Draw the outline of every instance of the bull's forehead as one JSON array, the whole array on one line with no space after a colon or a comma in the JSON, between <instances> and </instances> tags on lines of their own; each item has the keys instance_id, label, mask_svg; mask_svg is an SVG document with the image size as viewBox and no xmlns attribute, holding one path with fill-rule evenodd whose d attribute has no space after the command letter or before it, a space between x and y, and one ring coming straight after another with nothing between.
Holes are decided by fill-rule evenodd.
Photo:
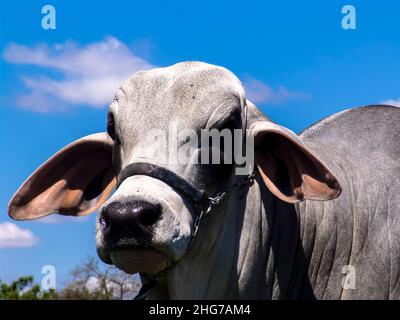
<instances>
[{"instance_id":1,"label":"bull's forehead","mask_svg":"<svg viewBox=\"0 0 400 320\"><path fill-rule=\"evenodd\" d=\"M173 120L180 128L204 128L212 113L220 106L225 104L228 108L239 104L244 95L242 85L236 76L225 68L199 62L183 62L164 68L159 68L136 73L124 83L117 93L112 106L122 135L143 132L151 128L166 129Z\"/></svg>"}]
</instances>

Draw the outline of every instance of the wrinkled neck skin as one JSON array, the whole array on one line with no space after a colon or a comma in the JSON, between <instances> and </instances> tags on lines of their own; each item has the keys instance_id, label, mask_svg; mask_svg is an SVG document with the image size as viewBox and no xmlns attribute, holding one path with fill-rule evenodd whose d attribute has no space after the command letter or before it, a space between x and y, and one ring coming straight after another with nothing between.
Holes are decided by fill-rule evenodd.
<instances>
[{"instance_id":1,"label":"wrinkled neck skin","mask_svg":"<svg viewBox=\"0 0 400 320\"><path fill-rule=\"evenodd\" d=\"M204 217L197 234L185 255L177 265L173 267L150 293L148 298L161 299L274 299L313 298L308 279L305 261L305 254L299 236L300 229L296 210L294 205L287 204L274 198L258 177L251 187L243 188L225 199L224 203L214 209L210 216Z\"/></svg>"}]
</instances>

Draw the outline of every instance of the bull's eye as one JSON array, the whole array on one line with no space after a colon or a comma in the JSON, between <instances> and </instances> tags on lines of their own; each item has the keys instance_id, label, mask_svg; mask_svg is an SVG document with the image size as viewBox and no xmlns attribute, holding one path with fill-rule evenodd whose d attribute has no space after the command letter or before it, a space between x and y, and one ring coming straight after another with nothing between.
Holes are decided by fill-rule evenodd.
<instances>
[{"instance_id":1,"label":"bull's eye","mask_svg":"<svg viewBox=\"0 0 400 320\"><path fill-rule=\"evenodd\" d=\"M110 112L107 116L107 131L110 137L114 140L115 140L115 128L114 117Z\"/></svg>"},{"instance_id":2,"label":"bull's eye","mask_svg":"<svg viewBox=\"0 0 400 320\"><path fill-rule=\"evenodd\" d=\"M228 118L221 122L218 126L214 127L221 133L219 144L219 151L213 144L213 139L209 137L208 145L210 149L208 162L207 167L209 171L209 174L211 181L225 181L231 174L235 163L234 154L234 138L235 140L234 129L241 129L240 113L234 113ZM213 158L216 152L218 152L219 161L218 159L216 163ZM224 138L226 134L231 137ZM222 134L223 130L225 134Z\"/></svg>"},{"instance_id":3,"label":"bull's eye","mask_svg":"<svg viewBox=\"0 0 400 320\"><path fill-rule=\"evenodd\" d=\"M234 137L235 139L234 132L235 130L241 128L240 113L239 115L236 111L235 113L231 115L231 116L221 123L219 127L217 128L220 132L224 130L229 130L230 133L232 138L230 146L229 144L228 146L226 141L225 140L223 144L221 144L221 153L223 154L226 152L232 152L234 147Z\"/></svg>"},{"instance_id":4,"label":"bull's eye","mask_svg":"<svg viewBox=\"0 0 400 320\"><path fill-rule=\"evenodd\" d=\"M110 111L107 116L107 132L111 139L115 142L113 146L112 161L112 165L114 169L115 172L119 172L121 168L120 153L120 140L118 135L116 131L114 117L113 115Z\"/></svg>"},{"instance_id":5,"label":"bull's eye","mask_svg":"<svg viewBox=\"0 0 400 320\"><path fill-rule=\"evenodd\" d=\"M219 130L228 129L233 131L235 129L240 129L242 124L241 123L241 111L239 110L235 110L230 116L220 123L220 125L216 128Z\"/></svg>"},{"instance_id":6,"label":"bull's eye","mask_svg":"<svg viewBox=\"0 0 400 320\"><path fill-rule=\"evenodd\" d=\"M120 140L115 128L115 122L114 117L112 113L108 113L107 118L107 131L112 140L113 140L118 143L120 143Z\"/></svg>"},{"instance_id":7,"label":"bull's eye","mask_svg":"<svg viewBox=\"0 0 400 320\"><path fill-rule=\"evenodd\" d=\"M232 117L227 120L223 122L223 124L219 126L218 130L221 131L225 129L232 131L239 128L238 121L234 118Z\"/></svg>"}]
</instances>

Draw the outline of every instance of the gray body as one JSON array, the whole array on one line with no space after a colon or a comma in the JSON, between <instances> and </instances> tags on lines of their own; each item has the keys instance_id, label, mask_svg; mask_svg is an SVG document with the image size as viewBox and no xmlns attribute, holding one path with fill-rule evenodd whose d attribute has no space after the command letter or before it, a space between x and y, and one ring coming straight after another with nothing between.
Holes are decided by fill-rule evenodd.
<instances>
[{"instance_id":1,"label":"gray body","mask_svg":"<svg viewBox=\"0 0 400 320\"><path fill-rule=\"evenodd\" d=\"M326 202L307 200L295 205L285 203L272 195L264 185L258 181L247 191L231 199L231 208L241 208L236 214L231 215L229 204L226 210L215 214L214 218L220 222L210 222L204 233L199 237L198 242L209 242L214 248L205 260L201 253L201 245L187 253L187 261L177 266L171 277L173 298L212 298L315 299L400 299L400 161L400 109L389 106L368 106L344 111L323 120L303 131L300 135L306 146L328 165L339 180L343 189L340 197ZM350 276L347 264L354 267L355 287L351 284L343 289L342 282L346 276ZM214 225L219 226L218 230L208 230ZM190 275L192 286L185 281ZM239 201L244 196L246 200Z\"/></svg>"},{"instance_id":2,"label":"gray body","mask_svg":"<svg viewBox=\"0 0 400 320\"><path fill-rule=\"evenodd\" d=\"M170 67L136 73L122 85L109 109L109 131L85 137L65 147L34 172L15 194L9 205L9 214L13 219L24 220L39 218L55 212L71 215L85 215L100 208L96 226L96 244L99 257L105 262L112 264L129 273L140 272L146 279L155 277L158 282L149 294L149 298L180 299L400 299L400 108L388 106L372 106L347 110L320 121L297 136L288 129L274 123L247 100L241 83L232 73L224 68L198 62L183 62ZM188 199L163 181L146 175L131 176L124 180L108 200L115 185L115 179L129 164L145 162L161 166L211 194L226 188L239 180L231 171L216 170L212 165L162 162L160 152L166 144L161 140L148 140L147 134L152 128L166 132L172 122L179 130L189 128L197 132L206 128L217 128L231 118L238 123L243 106L247 106L247 135L255 138L255 165L258 169L254 183L230 194L201 221L197 235L191 240L196 212ZM200 146L191 145L194 157L200 153ZM186 136L179 136L178 146L186 144ZM174 149L167 149L169 156L174 156Z\"/></svg>"},{"instance_id":3,"label":"gray body","mask_svg":"<svg viewBox=\"0 0 400 320\"><path fill-rule=\"evenodd\" d=\"M306 257L310 264L308 273L316 298L343 299L400 299L400 109L392 106L372 106L348 110L337 114L312 126L300 134L307 147L312 150L329 166L341 183L343 193L336 199L321 203L307 200L297 208L301 218L301 237ZM350 265L354 267L356 283L354 289L341 290L342 265Z\"/></svg>"}]
</instances>

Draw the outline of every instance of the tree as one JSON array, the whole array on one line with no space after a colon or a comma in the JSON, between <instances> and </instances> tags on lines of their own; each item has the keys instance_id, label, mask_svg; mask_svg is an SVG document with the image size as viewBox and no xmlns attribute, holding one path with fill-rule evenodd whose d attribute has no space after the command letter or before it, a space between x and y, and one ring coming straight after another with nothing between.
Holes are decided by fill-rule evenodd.
<instances>
[{"instance_id":1,"label":"tree","mask_svg":"<svg viewBox=\"0 0 400 320\"><path fill-rule=\"evenodd\" d=\"M124 300L134 298L139 290L141 285L138 275L129 275L112 266L108 266L104 267L100 266L98 260L92 257L87 257L85 261L79 266L72 270L70 274L70 279L66 284L64 288L60 293L60 299L73 300L114 300L119 299Z\"/></svg>"},{"instance_id":2,"label":"tree","mask_svg":"<svg viewBox=\"0 0 400 320\"><path fill-rule=\"evenodd\" d=\"M65 284L64 288L58 292L51 290L47 291L42 289L38 284L34 284L34 278L30 276L21 277L9 284L4 283L0 281L0 300L96 300L119 300L133 299L138 292L141 286L140 280L138 275L129 275L112 266L106 266L99 264L99 260L92 257L87 257L82 264L78 266L70 272L70 278Z\"/></svg>"},{"instance_id":3,"label":"tree","mask_svg":"<svg viewBox=\"0 0 400 320\"><path fill-rule=\"evenodd\" d=\"M34 284L34 278L31 276L24 276L26 277L21 277L9 284L4 283L0 280L0 300L51 300L58 299L58 293L54 290L46 291L42 290L38 284Z\"/></svg>"}]
</instances>

